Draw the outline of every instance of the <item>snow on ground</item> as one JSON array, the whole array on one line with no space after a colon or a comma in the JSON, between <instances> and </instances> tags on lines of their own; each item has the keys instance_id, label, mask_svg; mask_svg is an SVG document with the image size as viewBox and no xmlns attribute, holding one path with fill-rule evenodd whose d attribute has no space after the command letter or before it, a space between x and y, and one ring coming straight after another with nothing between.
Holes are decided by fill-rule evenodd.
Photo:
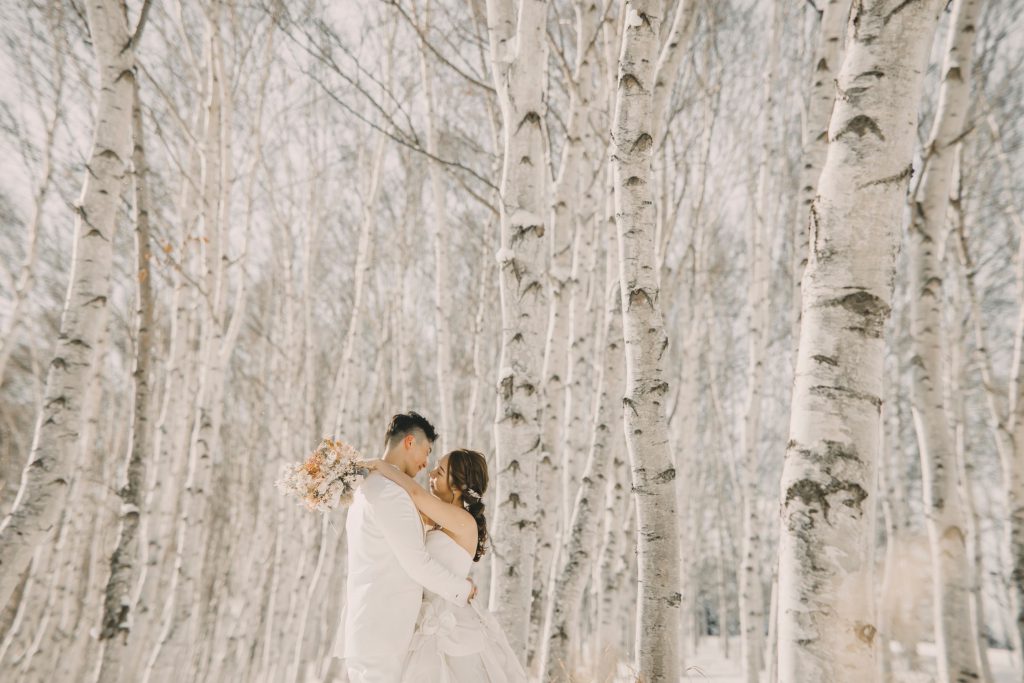
<instances>
[{"instance_id":1,"label":"snow on ground","mask_svg":"<svg viewBox=\"0 0 1024 683\"><path fill-rule=\"evenodd\" d=\"M715 681L719 683L738 683L742 682L741 669L738 659L740 649L738 637L731 640L731 659L724 659L718 638L710 637L702 640L695 656L691 657L682 680L688 683L698 683L702 681ZM921 643L917 649L919 670L910 672L907 667L907 661L898 648L894 648L894 683L933 683L935 676L935 647L933 643ZM991 648L988 653L995 683L1020 683L1024 678L1013 669L1011 653L1007 650ZM635 680L628 667L621 667L614 683L631 683ZM766 681L766 677L762 675L762 681Z\"/></svg>"}]
</instances>

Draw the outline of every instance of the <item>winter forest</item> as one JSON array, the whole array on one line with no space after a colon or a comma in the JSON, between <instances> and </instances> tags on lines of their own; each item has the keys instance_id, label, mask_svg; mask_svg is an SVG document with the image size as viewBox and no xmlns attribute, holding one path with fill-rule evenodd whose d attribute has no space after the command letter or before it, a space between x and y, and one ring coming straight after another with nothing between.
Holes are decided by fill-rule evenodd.
<instances>
[{"instance_id":1,"label":"winter forest","mask_svg":"<svg viewBox=\"0 0 1024 683\"><path fill-rule=\"evenodd\" d=\"M281 470L332 434L376 458L391 414L416 409L438 426L435 456L464 445L487 454L489 547L471 577L534 682L948 682L1024 680L1024 93L1024 4L1013 0L324 0L0 0L0 679L11 682L346 682L344 663L330 655L346 593L345 511L310 513L273 488Z\"/></svg>"}]
</instances>

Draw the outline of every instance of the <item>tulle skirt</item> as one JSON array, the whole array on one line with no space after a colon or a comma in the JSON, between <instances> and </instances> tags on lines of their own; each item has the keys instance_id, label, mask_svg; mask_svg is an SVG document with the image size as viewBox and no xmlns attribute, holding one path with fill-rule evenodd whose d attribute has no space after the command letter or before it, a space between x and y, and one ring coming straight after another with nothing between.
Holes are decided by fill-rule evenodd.
<instances>
[{"instance_id":1,"label":"tulle skirt","mask_svg":"<svg viewBox=\"0 0 1024 683\"><path fill-rule=\"evenodd\" d=\"M428 594L423 601L416 628L403 669L402 683L526 683L527 679L524 671L511 649L503 632L492 615L485 609L472 604L464 607L456 607L437 596Z\"/></svg>"}]
</instances>

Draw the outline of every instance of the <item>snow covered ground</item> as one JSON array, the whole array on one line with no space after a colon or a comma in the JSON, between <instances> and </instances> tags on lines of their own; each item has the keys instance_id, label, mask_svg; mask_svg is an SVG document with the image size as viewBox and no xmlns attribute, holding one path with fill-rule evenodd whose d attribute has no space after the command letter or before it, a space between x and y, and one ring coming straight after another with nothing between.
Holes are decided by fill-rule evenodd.
<instances>
[{"instance_id":1,"label":"snow covered ground","mask_svg":"<svg viewBox=\"0 0 1024 683\"><path fill-rule=\"evenodd\" d=\"M737 683L742 680L740 664L737 658L740 649L738 639L733 639L731 651L733 658L725 659L721 656L722 648L717 638L706 638L701 641L697 654L688 664L683 680L687 682L714 681L721 683ZM894 653L894 679L896 683L930 683L934 681L935 663L935 649L933 643L923 643L918 647L919 671L909 671L906 666L906 660L897 649ZM1022 679L1019 672L1013 671L1011 654L1007 649L989 649L989 657L995 683L1019 683ZM614 683L631 683L636 680L624 666L620 671Z\"/></svg>"}]
</instances>

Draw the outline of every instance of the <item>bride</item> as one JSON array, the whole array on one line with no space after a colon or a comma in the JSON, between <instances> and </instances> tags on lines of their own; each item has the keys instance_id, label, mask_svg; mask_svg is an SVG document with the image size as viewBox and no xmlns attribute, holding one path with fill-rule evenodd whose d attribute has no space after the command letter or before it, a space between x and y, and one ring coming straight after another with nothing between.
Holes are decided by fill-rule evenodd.
<instances>
[{"instance_id":1,"label":"bride","mask_svg":"<svg viewBox=\"0 0 1024 683\"><path fill-rule=\"evenodd\" d=\"M437 595L426 592L402 674L402 683L525 683L526 676L497 622L488 611L473 604L458 608ZM396 467L382 460L365 461L365 465L399 485L409 494L428 527L425 545L431 556L458 576L468 576L473 563L479 561L485 550L487 534L482 497L488 483L487 465L483 455L473 450L456 449L443 456L429 473L429 493L413 479Z\"/></svg>"}]
</instances>

